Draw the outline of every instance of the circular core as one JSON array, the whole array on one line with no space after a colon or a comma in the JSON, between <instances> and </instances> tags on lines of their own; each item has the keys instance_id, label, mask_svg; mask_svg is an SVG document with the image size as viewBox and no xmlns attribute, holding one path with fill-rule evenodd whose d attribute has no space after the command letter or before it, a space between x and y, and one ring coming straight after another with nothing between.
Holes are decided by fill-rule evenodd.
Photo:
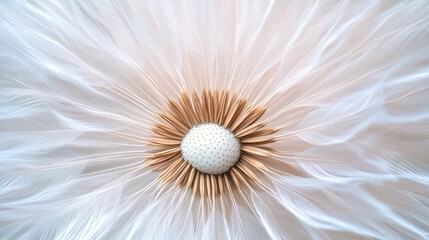
<instances>
[{"instance_id":1,"label":"circular core","mask_svg":"<svg viewBox=\"0 0 429 240\"><path fill-rule=\"evenodd\" d=\"M209 174L221 174L228 171L236 163L240 156L240 143L230 131L224 127L213 123L205 123L207 124L202 124L192 127L183 139L180 146L183 158L191 164L195 168L201 172Z\"/></svg>"}]
</instances>

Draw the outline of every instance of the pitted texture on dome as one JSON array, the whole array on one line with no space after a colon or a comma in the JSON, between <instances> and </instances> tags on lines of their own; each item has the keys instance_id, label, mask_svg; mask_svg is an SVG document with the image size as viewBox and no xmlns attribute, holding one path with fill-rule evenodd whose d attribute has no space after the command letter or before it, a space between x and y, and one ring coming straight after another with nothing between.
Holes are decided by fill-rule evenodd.
<instances>
[{"instance_id":1,"label":"pitted texture on dome","mask_svg":"<svg viewBox=\"0 0 429 240\"><path fill-rule=\"evenodd\" d=\"M187 161L195 168L201 172L211 174L221 174L228 171L236 163L240 156L240 143L230 131L222 126L212 123L207 123L192 127L185 136L181 144L181 151L184 158Z\"/></svg>"}]
</instances>

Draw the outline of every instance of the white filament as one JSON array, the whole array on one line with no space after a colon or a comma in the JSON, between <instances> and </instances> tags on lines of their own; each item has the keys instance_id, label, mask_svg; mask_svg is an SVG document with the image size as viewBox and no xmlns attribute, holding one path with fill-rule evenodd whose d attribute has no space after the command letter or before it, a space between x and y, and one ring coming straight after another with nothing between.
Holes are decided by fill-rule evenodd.
<instances>
[{"instance_id":1,"label":"white filament","mask_svg":"<svg viewBox=\"0 0 429 240\"><path fill-rule=\"evenodd\" d=\"M429 225L429 4L425 1L364 0L360 1L165 1L103 1L103 5L92 1L28 1L0 1L0 239L308 239L428 239ZM165 187L156 178L158 174L142 167L142 161L150 150L145 144L151 137L154 115L166 108L166 100L184 92L227 89L249 100L249 104L268 106L264 117L271 127L278 128L275 158L259 158L270 170L269 176L260 179L262 188L255 191L234 191L233 197L222 196L211 202L195 198L185 188Z\"/></svg>"},{"instance_id":2,"label":"white filament","mask_svg":"<svg viewBox=\"0 0 429 240\"><path fill-rule=\"evenodd\" d=\"M195 168L204 173L213 174L220 174L228 171L237 161L240 155L240 143L230 131L222 126L212 123L208 123L195 126L186 134L181 144L181 149L183 157Z\"/></svg>"}]
</instances>

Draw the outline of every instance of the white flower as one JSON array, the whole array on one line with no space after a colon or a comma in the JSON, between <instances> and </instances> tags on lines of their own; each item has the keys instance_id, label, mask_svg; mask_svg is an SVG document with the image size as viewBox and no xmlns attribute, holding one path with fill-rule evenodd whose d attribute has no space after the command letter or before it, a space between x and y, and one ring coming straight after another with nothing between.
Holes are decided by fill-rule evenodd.
<instances>
[{"instance_id":1,"label":"white flower","mask_svg":"<svg viewBox=\"0 0 429 240\"><path fill-rule=\"evenodd\" d=\"M0 7L0 239L364 239L429 239L429 5L424 1L280 1L273 1L79 1L2 1ZM222 101L221 93L237 96L229 108ZM197 129L183 146L181 140L191 127ZM158 123L170 129L167 134L156 128ZM204 152L218 144L222 151ZM239 129L254 127L245 134ZM202 104L200 113L196 105L200 99ZM195 91L197 97L185 102Z\"/></svg>"}]
</instances>

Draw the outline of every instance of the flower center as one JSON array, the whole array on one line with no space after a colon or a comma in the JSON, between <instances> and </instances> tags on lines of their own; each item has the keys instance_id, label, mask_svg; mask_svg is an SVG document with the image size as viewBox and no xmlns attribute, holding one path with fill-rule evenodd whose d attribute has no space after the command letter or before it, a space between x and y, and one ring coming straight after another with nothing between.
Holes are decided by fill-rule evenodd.
<instances>
[{"instance_id":1,"label":"flower center","mask_svg":"<svg viewBox=\"0 0 429 240\"><path fill-rule=\"evenodd\" d=\"M228 171L236 163L240 156L240 143L230 131L224 127L220 125L212 123L206 123L192 127L183 139L180 146L183 158L191 164L195 168L201 172L209 174L221 174Z\"/></svg>"}]
</instances>

